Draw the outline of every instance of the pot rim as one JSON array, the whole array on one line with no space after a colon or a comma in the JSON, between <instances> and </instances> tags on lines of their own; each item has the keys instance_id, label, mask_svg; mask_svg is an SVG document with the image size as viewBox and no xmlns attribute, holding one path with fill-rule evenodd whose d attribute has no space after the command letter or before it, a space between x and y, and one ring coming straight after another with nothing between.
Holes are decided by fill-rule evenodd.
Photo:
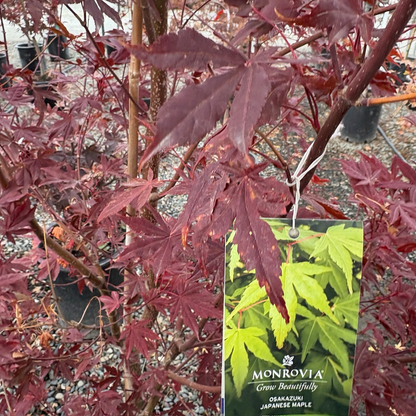
<instances>
[{"instance_id":1,"label":"pot rim","mask_svg":"<svg viewBox=\"0 0 416 416\"><path fill-rule=\"evenodd\" d=\"M27 49L34 48L35 45L33 43L23 42L24 43L19 43L14 46L18 49ZM39 47L43 47L43 44L39 43L38 44Z\"/></svg>"}]
</instances>

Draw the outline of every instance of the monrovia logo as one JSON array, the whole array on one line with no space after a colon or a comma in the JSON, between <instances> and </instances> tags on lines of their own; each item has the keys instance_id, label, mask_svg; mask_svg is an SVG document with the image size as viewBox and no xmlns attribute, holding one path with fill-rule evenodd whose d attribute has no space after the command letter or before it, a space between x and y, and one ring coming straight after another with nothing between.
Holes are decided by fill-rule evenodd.
<instances>
[{"instance_id":1,"label":"monrovia logo","mask_svg":"<svg viewBox=\"0 0 416 416\"><path fill-rule=\"evenodd\" d=\"M277 379L287 379L296 378L300 376L302 380L303 379L307 379L314 380L318 379L323 380L323 370L314 371L310 369L285 369L287 368L275 370L269 369L262 371L253 371L252 380Z\"/></svg>"},{"instance_id":2,"label":"monrovia logo","mask_svg":"<svg viewBox=\"0 0 416 416\"><path fill-rule=\"evenodd\" d=\"M253 371L252 377L252 381L269 379L273 380L286 379L290 379L299 377L302 379L316 380L318 379L322 380L324 370L301 369L292 368L292 369L285 368L283 369L270 369L257 371ZM285 366L292 366L294 358L295 357L287 355L283 358L282 365Z\"/></svg>"},{"instance_id":3,"label":"monrovia logo","mask_svg":"<svg viewBox=\"0 0 416 416\"><path fill-rule=\"evenodd\" d=\"M283 358L282 365L285 366L292 366L293 364L294 357L292 356L287 355Z\"/></svg>"}]
</instances>

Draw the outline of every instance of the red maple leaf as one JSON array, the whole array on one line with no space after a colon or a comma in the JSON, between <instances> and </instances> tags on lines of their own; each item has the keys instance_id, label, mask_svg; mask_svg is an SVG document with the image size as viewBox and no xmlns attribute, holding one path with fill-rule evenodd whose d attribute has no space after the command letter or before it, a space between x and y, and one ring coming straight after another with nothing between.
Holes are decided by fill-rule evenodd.
<instances>
[{"instance_id":1,"label":"red maple leaf","mask_svg":"<svg viewBox=\"0 0 416 416\"><path fill-rule=\"evenodd\" d=\"M118 292L116 291L112 291L111 293L111 297L109 296L104 296L104 295L100 297L101 302L104 304L103 309L107 309L109 314L110 313L119 308L122 304L125 299L124 295L120 297Z\"/></svg>"},{"instance_id":2,"label":"red maple leaf","mask_svg":"<svg viewBox=\"0 0 416 416\"><path fill-rule=\"evenodd\" d=\"M173 281L173 283L168 293L168 302L170 314L170 321L172 322L179 317L183 318L184 323L191 328L194 333L197 337L199 332L198 325L198 317L205 318L219 318L223 315L219 310L213 307L214 301L214 296L204 288L204 285L190 280L186 280L182 278L178 278Z\"/></svg>"},{"instance_id":3,"label":"red maple leaf","mask_svg":"<svg viewBox=\"0 0 416 416\"><path fill-rule=\"evenodd\" d=\"M134 346L135 348L149 360L149 349L153 349L155 347L151 340L158 340L158 336L152 331L147 327L149 321L133 321L131 324L127 325L121 334L120 339L125 339L126 353L126 358L128 359Z\"/></svg>"}]
</instances>

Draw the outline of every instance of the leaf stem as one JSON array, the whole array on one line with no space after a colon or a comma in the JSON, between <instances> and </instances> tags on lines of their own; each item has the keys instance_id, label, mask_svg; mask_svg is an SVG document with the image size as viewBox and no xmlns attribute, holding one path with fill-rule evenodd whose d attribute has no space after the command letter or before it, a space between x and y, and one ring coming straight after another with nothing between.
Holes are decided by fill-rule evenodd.
<instances>
[{"instance_id":1,"label":"leaf stem","mask_svg":"<svg viewBox=\"0 0 416 416\"><path fill-rule=\"evenodd\" d=\"M244 312L252 308L253 307L257 306L259 304L266 302L267 299L263 300L256 302L253 304L247 307L240 310L240 312Z\"/></svg>"},{"instance_id":2,"label":"leaf stem","mask_svg":"<svg viewBox=\"0 0 416 416\"><path fill-rule=\"evenodd\" d=\"M285 171L287 178L289 182L292 182L292 179L290 171L288 166L286 162L279 152L267 136L262 132L258 129L253 130L265 141L272 151L275 154L279 161L282 165ZM293 193L293 187L289 188L291 189Z\"/></svg>"},{"instance_id":3,"label":"leaf stem","mask_svg":"<svg viewBox=\"0 0 416 416\"><path fill-rule=\"evenodd\" d=\"M127 95L131 101L135 102L135 105L139 108L138 103L134 101L133 97L131 96L125 85L108 63L106 58L103 54L87 25L69 5L65 3L65 6L73 15L84 29L87 35L90 39L104 64L121 87Z\"/></svg>"}]
</instances>

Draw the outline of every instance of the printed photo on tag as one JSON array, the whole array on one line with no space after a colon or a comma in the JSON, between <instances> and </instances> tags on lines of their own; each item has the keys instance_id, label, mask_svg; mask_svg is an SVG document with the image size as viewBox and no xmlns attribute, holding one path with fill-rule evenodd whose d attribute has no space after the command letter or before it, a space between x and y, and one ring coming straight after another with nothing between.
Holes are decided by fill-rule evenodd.
<instances>
[{"instance_id":1,"label":"printed photo on tag","mask_svg":"<svg viewBox=\"0 0 416 416\"><path fill-rule=\"evenodd\" d=\"M238 253L238 248L233 242L234 232L228 233L226 243L226 264L224 314L223 368L223 406L222 413L226 416L307 415L348 416L353 376L354 357L358 320L363 239L362 223L357 221L297 220L295 225L300 234L296 238L290 237L291 219L264 219L270 226L276 238L281 257L276 259L276 267L280 269L280 277L287 318L286 320L269 298L265 285L257 280L255 270L247 270Z\"/></svg>"}]
</instances>

